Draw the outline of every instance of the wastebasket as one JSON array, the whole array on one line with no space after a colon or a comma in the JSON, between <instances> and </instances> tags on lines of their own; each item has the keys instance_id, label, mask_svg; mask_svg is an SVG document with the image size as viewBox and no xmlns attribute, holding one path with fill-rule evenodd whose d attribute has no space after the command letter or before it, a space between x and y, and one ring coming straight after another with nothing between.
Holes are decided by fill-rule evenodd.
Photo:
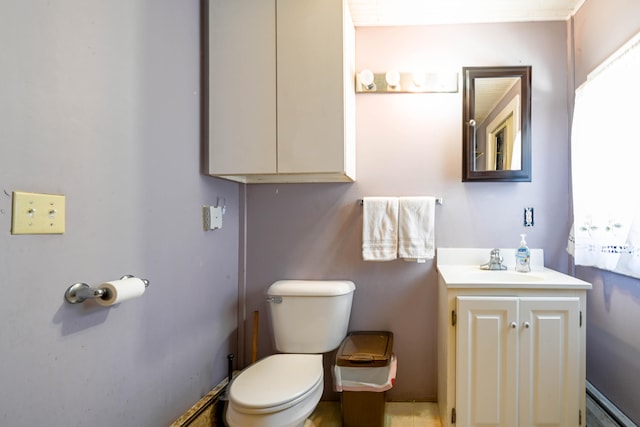
<instances>
[{"instance_id":1,"label":"wastebasket","mask_svg":"<svg viewBox=\"0 0 640 427\"><path fill-rule=\"evenodd\" d=\"M397 363L393 350L393 333L386 331L355 331L348 334L338 349L334 371L336 390L341 393L342 427L384 427L384 422L386 395L386 391L392 388L395 380Z\"/></svg>"}]
</instances>

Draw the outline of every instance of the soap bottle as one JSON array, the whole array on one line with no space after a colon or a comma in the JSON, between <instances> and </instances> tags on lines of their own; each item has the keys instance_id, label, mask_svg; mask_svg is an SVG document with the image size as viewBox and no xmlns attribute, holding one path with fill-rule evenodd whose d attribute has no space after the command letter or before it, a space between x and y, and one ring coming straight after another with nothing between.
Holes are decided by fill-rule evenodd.
<instances>
[{"instance_id":1,"label":"soap bottle","mask_svg":"<svg viewBox=\"0 0 640 427\"><path fill-rule=\"evenodd\" d=\"M516 250L516 271L521 272L531 272L530 261L530 251L525 240L526 235L521 233L521 237L520 246Z\"/></svg>"}]
</instances>

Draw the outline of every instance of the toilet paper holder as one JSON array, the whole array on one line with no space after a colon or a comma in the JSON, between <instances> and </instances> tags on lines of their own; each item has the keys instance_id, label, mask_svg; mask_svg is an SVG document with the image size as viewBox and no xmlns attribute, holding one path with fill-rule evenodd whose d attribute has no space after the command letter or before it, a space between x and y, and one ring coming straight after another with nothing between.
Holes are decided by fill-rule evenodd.
<instances>
[{"instance_id":1,"label":"toilet paper holder","mask_svg":"<svg viewBox=\"0 0 640 427\"><path fill-rule=\"evenodd\" d=\"M87 283L75 283L68 288L65 293L65 297L66 301L72 304L81 303L88 299L96 298L100 298L106 293L105 289L92 288ZM136 276L128 275L123 275L120 280L133 278ZM145 288L149 286L149 280L145 279L139 279L144 282Z\"/></svg>"}]
</instances>

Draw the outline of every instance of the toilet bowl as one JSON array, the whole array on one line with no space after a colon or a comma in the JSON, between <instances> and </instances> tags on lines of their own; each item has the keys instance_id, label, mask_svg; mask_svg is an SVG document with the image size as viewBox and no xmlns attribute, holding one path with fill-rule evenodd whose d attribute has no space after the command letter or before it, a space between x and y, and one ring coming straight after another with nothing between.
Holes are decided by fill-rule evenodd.
<instances>
[{"instance_id":1,"label":"toilet bowl","mask_svg":"<svg viewBox=\"0 0 640 427\"><path fill-rule=\"evenodd\" d=\"M226 417L230 426L261 427L294 427L303 425L308 416L312 413L322 396L324 380L322 355L312 354L278 354L264 358L242 372L232 383Z\"/></svg>"},{"instance_id":2,"label":"toilet bowl","mask_svg":"<svg viewBox=\"0 0 640 427\"><path fill-rule=\"evenodd\" d=\"M275 346L279 353L263 358L241 372L230 384L225 419L230 427L301 427L320 401L324 385L323 353L335 350L346 336L355 285L349 281L317 281L283 280L270 285L267 296Z\"/></svg>"}]
</instances>

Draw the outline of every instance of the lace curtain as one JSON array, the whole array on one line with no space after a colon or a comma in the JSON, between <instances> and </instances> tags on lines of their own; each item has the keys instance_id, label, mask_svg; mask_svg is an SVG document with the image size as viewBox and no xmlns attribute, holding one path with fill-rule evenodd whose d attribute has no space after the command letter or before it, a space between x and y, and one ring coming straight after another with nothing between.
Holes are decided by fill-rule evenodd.
<instances>
[{"instance_id":1,"label":"lace curtain","mask_svg":"<svg viewBox=\"0 0 640 427\"><path fill-rule=\"evenodd\" d=\"M574 114L571 137L574 222L569 238L568 251L574 256L576 264L596 267L635 277L640 278L640 33L590 75L587 81L576 90Z\"/></svg>"}]
</instances>

